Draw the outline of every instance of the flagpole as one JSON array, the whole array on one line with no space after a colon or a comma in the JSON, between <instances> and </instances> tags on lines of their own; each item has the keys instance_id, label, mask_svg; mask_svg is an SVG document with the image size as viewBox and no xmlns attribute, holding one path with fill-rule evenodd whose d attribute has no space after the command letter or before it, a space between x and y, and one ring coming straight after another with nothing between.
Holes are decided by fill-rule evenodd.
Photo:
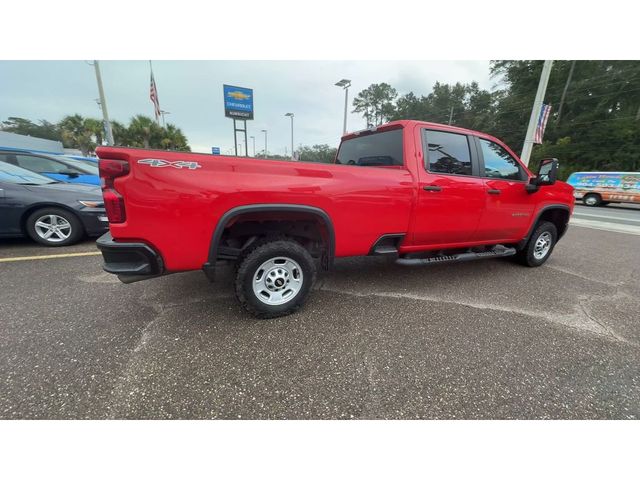
<instances>
[{"instance_id":1,"label":"flagpole","mask_svg":"<svg viewBox=\"0 0 640 480\"><path fill-rule=\"evenodd\" d=\"M532 151L533 144L536 127L538 122L552 66L553 62L552 60L545 60L539 82L538 88L534 102L528 127L521 156L521 159L525 165L528 165Z\"/></svg>"}]
</instances>

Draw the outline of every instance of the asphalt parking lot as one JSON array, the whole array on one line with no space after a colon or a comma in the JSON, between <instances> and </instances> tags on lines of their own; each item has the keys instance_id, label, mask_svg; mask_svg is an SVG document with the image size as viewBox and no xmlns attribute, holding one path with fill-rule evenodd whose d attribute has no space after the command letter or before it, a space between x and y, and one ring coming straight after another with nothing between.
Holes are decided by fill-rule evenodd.
<instances>
[{"instance_id":1,"label":"asphalt parking lot","mask_svg":"<svg viewBox=\"0 0 640 480\"><path fill-rule=\"evenodd\" d=\"M640 416L640 236L573 225L543 268L527 269L504 259L424 267L402 267L380 258L339 259L333 272L322 275L306 307L295 315L268 321L249 318L234 299L231 270L224 271L213 285L200 272L184 273L125 286L101 270L101 257L94 255L0 261L0 379L0 419L198 418L257 419L373 418L396 419L434 418L501 419L632 419ZM1 241L0 259L96 251L92 241L64 249L45 249L28 241Z\"/></svg>"}]
</instances>

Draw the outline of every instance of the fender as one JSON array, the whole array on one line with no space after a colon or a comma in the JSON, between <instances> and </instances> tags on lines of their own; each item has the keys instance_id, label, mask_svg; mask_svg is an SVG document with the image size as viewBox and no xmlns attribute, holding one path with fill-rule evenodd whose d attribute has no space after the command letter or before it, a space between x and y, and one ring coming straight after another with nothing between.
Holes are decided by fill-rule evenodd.
<instances>
[{"instance_id":1,"label":"fender","mask_svg":"<svg viewBox=\"0 0 640 480\"><path fill-rule=\"evenodd\" d=\"M551 210L561 209L566 211L570 214L570 208L565 204L552 204L544 206L540 209L536 215L535 219L532 223L527 234L524 239L520 241L517 245L517 249L520 250L526 245L541 217L544 212ZM560 233L557 240L560 240L568 228L563 231L565 232Z\"/></svg>"},{"instance_id":2,"label":"fender","mask_svg":"<svg viewBox=\"0 0 640 480\"><path fill-rule=\"evenodd\" d=\"M323 210L313 206L293 204L254 204L235 207L224 213L220 218L213 233L209 249L208 260L202 267L205 274L210 281L214 281L215 277L215 267L219 244L226 225L234 218L240 215L249 213L272 212L285 212L308 213L318 217L324 223L328 233L327 262L325 267L329 268L333 262L335 247L335 234L332 222L328 214Z\"/></svg>"}]
</instances>

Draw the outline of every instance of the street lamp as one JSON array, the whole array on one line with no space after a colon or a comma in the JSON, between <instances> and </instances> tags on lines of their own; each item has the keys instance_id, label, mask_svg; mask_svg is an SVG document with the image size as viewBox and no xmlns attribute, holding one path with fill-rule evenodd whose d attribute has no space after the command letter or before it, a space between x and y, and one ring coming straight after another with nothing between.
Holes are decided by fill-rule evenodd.
<instances>
[{"instance_id":1,"label":"street lamp","mask_svg":"<svg viewBox=\"0 0 640 480\"><path fill-rule=\"evenodd\" d=\"M172 113L167 111L161 110L160 111L162 117L163 127L166 127L165 119L165 115L167 114L171 114Z\"/></svg>"},{"instance_id":2,"label":"street lamp","mask_svg":"<svg viewBox=\"0 0 640 480\"><path fill-rule=\"evenodd\" d=\"M265 142L264 153L266 159L267 157L267 130L265 129L263 129L260 131L264 133L265 140L264 144Z\"/></svg>"},{"instance_id":3,"label":"street lamp","mask_svg":"<svg viewBox=\"0 0 640 480\"><path fill-rule=\"evenodd\" d=\"M287 113L284 115L290 117L291 121L291 154L292 158L295 158L294 153L294 141L293 128L293 124L294 114L292 113Z\"/></svg>"},{"instance_id":4,"label":"street lamp","mask_svg":"<svg viewBox=\"0 0 640 480\"><path fill-rule=\"evenodd\" d=\"M345 91L344 117L343 124L343 134L346 134L347 130L347 120L348 98L348 90L351 85L351 81L347 79L343 79L338 82L335 85L344 89Z\"/></svg>"},{"instance_id":5,"label":"street lamp","mask_svg":"<svg viewBox=\"0 0 640 480\"><path fill-rule=\"evenodd\" d=\"M250 139L252 139L253 145L253 157L257 156L256 155L255 148L255 136L250 136Z\"/></svg>"}]
</instances>

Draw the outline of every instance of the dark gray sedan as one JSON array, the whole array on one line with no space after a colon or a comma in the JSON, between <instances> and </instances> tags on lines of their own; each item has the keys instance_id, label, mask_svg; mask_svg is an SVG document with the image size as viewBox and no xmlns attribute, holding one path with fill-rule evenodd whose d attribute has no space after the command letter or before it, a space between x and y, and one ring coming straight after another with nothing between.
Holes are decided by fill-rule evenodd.
<instances>
[{"instance_id":1,"label":"dark gray sedan","mask_svg":"<svg viewBox=\"0 0 640 480\"><path fill-rule=\"evenodd\" d=\"M75 243L85 236L99 236L108 230L108 222L105 211L101 191L98 186L63 183L11 164L0 162L0 238L27 236L44 245L51 246L63 246Z\"/></svg>"}]
</instances>

